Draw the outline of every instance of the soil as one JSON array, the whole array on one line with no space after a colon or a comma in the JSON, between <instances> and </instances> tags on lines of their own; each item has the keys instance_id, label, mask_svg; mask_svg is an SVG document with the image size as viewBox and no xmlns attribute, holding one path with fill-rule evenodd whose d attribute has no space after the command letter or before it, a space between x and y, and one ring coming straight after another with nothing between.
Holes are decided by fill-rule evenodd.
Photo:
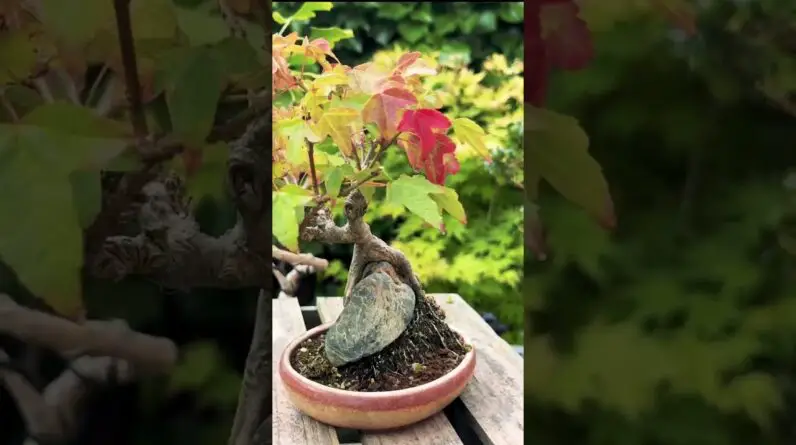
<instances>
[{"instance_id":1,"label":"soil","mask_svg":"<svg viewBox=\"0 0 796 445\"><path fill-rule=\"evenodd\" d=\"M324 355L324 334L307 339L298 346L291 357L291 364L301 375L323 385L339 389L363 392L379 392L406 389L436 380L454 369L463 359L470 346L465 344L461 336L451 330L444 320L445 314L434 299L425 296L416 304L414 317L405 331L394 342L378 353L355 362L336 368L332 367Z\"/></svg>"}]
</instances>

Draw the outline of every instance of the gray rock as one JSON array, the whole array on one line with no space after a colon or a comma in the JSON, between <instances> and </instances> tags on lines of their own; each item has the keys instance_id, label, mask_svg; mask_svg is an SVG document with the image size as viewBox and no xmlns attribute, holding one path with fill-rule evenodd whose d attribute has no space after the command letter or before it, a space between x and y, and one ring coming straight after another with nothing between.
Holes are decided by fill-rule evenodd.
<instances>
[{"instance_id":1,"label":"gray rock","mask_svg":"<svg viewBox=\"0 0 796 445\"><path fill-rule=\"evenodd\" d=\"M410 286L400 281L391 265L385 261L367 265L363 274L365 277L354 286L342 312L337 320L327 332L325 339L325 355L333 366L339 366L356 361L379 352L398 338L404 331L413 317L415 302L415 296Z\"/></svg>"}]
</instances>

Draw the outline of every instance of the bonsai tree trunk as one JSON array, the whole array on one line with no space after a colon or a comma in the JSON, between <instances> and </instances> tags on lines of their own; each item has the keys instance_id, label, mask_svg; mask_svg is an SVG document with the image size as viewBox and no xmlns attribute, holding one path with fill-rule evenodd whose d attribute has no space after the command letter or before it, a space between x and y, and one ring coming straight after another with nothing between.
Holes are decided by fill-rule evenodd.
<instances>
[{"instance_id":1,"label":"bonsai tree trunk","mask_svg":"<svg viewBox=\"0 0 796 445\"><path fill-rule=\"evenodd\" d=\"M363 219L367 209L367 200L356 188L347 196L344 209L347 223L342 227L335 224L327 208L320 206L310 209L300 227L300 235L303 240L330 243L354 243L354 249L344 296L344 310L333 326L329 329L326 339L326 357L334 367L364 359L377 362L387 369L401 369L422 361L422 351L449 350L457 354L465 353L464 341L444 322L445 314L434 300L427 297L406 256L372 233L369 226ZM414 296L414 304L407 306L399 301L405 292ZM375 280L367 283L363 281L378 273L382 281ZM356 309L347 311L349 304L359 305ZM375 305L380 301L384 302L375 309L366 305ZM344 332L335 335L335 327ZM366 286L357 292L357 285ZM397 330L395 324L403 323ZM392 310L394 314L384 314ZM334 337L332 345L329 340Z\"/></svg>"}]
</instances>

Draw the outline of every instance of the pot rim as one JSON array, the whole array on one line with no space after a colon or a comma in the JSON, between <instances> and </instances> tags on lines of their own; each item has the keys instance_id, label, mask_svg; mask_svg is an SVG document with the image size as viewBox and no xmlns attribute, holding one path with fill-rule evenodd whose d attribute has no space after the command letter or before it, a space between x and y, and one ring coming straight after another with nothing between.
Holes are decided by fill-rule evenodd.
<instances>
[{"instance_id":1,"label":"pot rim","mask_svg":"<svg viewBox=\"0 0 796 445\"><path fill-rule=\"evenodd\" d=\"M311 389L328 394L360 398L366 400L379 400L401 398L417 395L439 386L443 386L453 380L467 368L472 366L475 359L475 348L469 338L462 334L461 331L449 325L452 330L461 336L470 349L459 364L447 373L433 381L409 388L387 391L365 392L337 389L315 382L302 375L291 366L290 359L292 353L300 343L309 338L314 337L327 330L335 323L329 322L320 325L307 331L292 341L285 347L280 360L280 367L290 373L292 378Z\"/></svg>"}]
</instances>

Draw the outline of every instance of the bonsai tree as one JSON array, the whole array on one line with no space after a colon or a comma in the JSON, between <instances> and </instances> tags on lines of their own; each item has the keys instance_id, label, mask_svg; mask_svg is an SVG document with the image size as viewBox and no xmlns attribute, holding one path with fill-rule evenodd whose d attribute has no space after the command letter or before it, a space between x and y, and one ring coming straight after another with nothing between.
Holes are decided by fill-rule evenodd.
<instances>
[{"instance_id":1,"label":"bonsai tree","mask_svg":"<svg viewBox=\"0 0 796 445\"><path fill-rule=\"evenodd\" d=\"M352 67L337 59L329 38L301 36L295 32L283 36L288 26L312 4L305 5L293 17L274 16L283 29L272 36L273 60L273 169L274 237L289 252L298 253L300 241L354 245L344 296L344 310L325 336L323 351L325 363L312 362L312 369L299 367L299 371L316 378L335 367L356 363L346 368L362 383L372 377L373 372L408 370L420 364L426 352L445 349L464 353L463 341L443 322L444 314L432 299L427 298L405 255L373 234L364 219L369 202L379 200L403 206L437 229L445 231L444 218L454 218L465 224L467 217L455 191L445 186L445 179L460 170L456 158L457 147L466 144L490 161L483 130L469 118L450 119L442 112L433 92L424 90L420 77L436 73L435 62L416 52L407 52L393 65L371 62ZM392 178L379 163L387 150L402 150L417 173ZM339 226L334 219L334 209L341 209L346 222ZM355 383L340 381L347 388Z\"/></svg>"}]
</instances>

